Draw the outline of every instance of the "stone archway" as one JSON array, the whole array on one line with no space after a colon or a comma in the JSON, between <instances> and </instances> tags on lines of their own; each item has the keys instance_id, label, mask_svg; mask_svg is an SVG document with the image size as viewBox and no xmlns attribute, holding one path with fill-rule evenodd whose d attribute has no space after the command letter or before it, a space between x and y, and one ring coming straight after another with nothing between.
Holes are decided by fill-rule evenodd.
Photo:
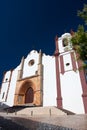
<instances>
[{"instance_id":1,"label":"stone archway","mask_svg":"<svg viewBox=\"0 0 87 130\"><path fill-rule=\"evenodd\" d=\"M17 98L18 104L27 104L32 103L33 105L34 101L34 95L35 97L34 93L35 89L35 85L32 83L34 82L32 82L28 80L29 81L24 81L23 83L19 85L18 89L16 90L18 94Z\"/></svg>"},{"instance_id":2,"label":"stone archway","mask_svg":"<svg viewBox=\"0 0 87 130\"><path fill-rule=\"evenodd\" d=\"M39 81L40 81L39 77L33 77L30 79L26 79L17 81L16 87L14 100L14 104L15 106L18 105L32 105L41 106L42 104L42 90L41 90Z\"/></svg>"},{"instance_id":3,"label":"stone archway","mask_svg":"<svg viewBox=\"0 0 87 130\"><path fill-rule=\"evenodd\" d=\"M34 97L34 92L32 88L33 87L29 87L26 92L25 95L25 103L33 103Z\"/></svg>"}]
</instances>

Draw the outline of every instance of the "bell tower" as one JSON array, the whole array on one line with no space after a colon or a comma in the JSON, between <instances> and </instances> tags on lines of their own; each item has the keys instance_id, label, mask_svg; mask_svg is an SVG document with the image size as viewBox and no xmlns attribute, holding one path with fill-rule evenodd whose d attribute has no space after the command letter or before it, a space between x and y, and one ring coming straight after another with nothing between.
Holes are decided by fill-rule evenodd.
<instances>
[{"instance_id":1,"label":"bell tower","mask_svg":"<svg viewBox=\"0 0 87 130\"><path fill-rule=\"evenodd\" d=\"M78 113L78 108L80 113L87 113L87 85L84 72L82 69L80 72L79 67L81 66L81 62L77 60L77 55L75 51L72 46L71 41L72 34L68 33L64 33L60 38L56 37L55 40L56 48L55 53L54 57L55 56L56 73L56 77L57 95L57 107L59 108L63 108Z\"/></svg>"}]
</instances>

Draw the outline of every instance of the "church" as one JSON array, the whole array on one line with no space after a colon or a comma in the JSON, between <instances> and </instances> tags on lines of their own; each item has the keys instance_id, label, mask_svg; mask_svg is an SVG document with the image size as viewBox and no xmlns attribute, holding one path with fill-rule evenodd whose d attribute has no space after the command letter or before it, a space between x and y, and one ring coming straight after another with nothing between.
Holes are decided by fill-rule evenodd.
<instances>
[{"instance_id":1,"label":"church","mask_svg":"<svg viewBox=\"0 0 87 130\"><path fill-rule=\"evenodd\" d=\"M55 46L54 55L50 56L45 54L40 50L39 52L35 50L33 50L28 54L26 58L22 57L20 64L14 69L5 72L3 78L0 91L0 103L2 106L5 105L9 107L18 106L22 106L27 105L33 107L37 107L39 106L43 107L48 106L55 106L60 109L64 109L68 110L77 114L87 113L87 84L86 77L84 71L85 70L81 70L77 69L81 66L81 61L76 60L76 54L74 49L73 48L70 40L72 36L70 33L66 33L59 37L59 39L56 35L55 42Z\"/></svg>"}]
</instances>

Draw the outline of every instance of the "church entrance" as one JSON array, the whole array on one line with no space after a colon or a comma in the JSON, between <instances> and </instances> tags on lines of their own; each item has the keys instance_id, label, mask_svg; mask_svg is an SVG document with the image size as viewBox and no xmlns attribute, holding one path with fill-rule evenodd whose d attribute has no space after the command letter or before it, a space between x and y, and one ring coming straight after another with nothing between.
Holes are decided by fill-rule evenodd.
<instances>
[{"instance_id":1,"label":"church entrance","mask_svg":"<svg viewBox=\"0 0 87 130\"><path fill-rule=\"evenodd\" d=\"M32 106L41 106L42 104L42 94L39 81L40 80L39 78L37 83L37 77L36 77L32 79L31 77L31 80L27 79L22 80L17 82L17 85L15 93L14 103L15 107L17 105Z\"/></svg>"},{"instance_id":2,"label":"church entrance","mask_svg":"<svg viewBox=\"0 0 87 130\"><path fill-rule=\"evenodd\" d=\"M26 92L25 95L25 103L33 103L34 97L34 92L32 88L33 87L29 87Z\"/></svg>"}]
</instances>

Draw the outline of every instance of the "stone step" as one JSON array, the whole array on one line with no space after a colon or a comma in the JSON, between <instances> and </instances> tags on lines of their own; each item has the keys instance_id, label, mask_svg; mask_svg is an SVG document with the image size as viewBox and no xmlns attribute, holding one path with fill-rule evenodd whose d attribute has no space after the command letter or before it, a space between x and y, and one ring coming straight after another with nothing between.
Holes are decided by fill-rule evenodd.
<instances>
[{"instance_id":1,"label":"stone step","mask_svg":"<svg viewBox=\"0 0 87 130\"><path fill-rule=\"evenodd\" d=\"M52 116L50 115L54 116L67 115L67 113L62 111L62 110L59 109L55 107L34 107L28 108L30 107L26 108L25 108L19 111L17 111L17 115L22 115L35 116L47 116L45 115L50 116Z\"/></svg>"}]
</instances>

